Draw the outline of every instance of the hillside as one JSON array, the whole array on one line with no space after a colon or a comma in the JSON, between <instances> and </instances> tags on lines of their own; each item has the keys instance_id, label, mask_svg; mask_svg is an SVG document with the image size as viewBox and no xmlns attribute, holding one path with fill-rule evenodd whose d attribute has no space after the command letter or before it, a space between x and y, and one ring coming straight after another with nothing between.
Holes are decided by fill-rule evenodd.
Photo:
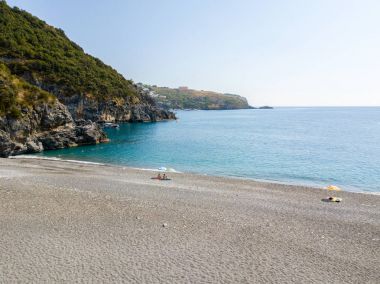
<instances>
[{"instance_id":1,"label":"hillside","mask_svg":"<svg viewBox=\"0 0 380 284\"><path fill-rule=\"evenodd\" d=\"M61 29L54 28L43 21L26 12L16 8L9 7L4 0L0 2L0 156L4 156L29 152L33 152L32 148L40 150L60 148L105 141L105 136L101 129L94 123L106 121L123 121L127 122L156 121L175 118L174 114L164 110L157 106L155 101L138 86L98 59L85 53L83 49L69 39ZM26 147L31 140L37 147ZM49 130L51 135L49 139L44 139L40 137L47 137ZM53 124L46 123L48 119Z\"/></svg>"},{"instance_id":2,"label":"hillside","mask_svg":"<svg viewBox=\"0 0 380 284\"><path fill-rule=\"evenodd\" d=\"M201 91L190 89L186 87L174 88L150 86L144 86L153 92L153 96L156 96L159 103L164 107L170 109L194 109L209 110L246 109L250 108L247 99L238 95L221 93L209 91Z\"/></svg>"},{"instance_id":3,"label":"hillside","mask_svg":"<svg viewBox=\"0 0 380 284\"><path fill-rule=\"evenodd\" d=\"M57 29L28 13L17 8L10 8L4 1L0 1L0 61L6 64L12 74L23 78L31 84L53 94L62 102L68 106L70 111L74 117L96 120L109 120L110 116L117 120L128 120L128 112L133 120L133 114L129 112L133 106L154 106L154 100L144 94L131 80L127 80L115 70L98 59L85 53L83 49L69 39L61 29ZM141 113L147 121L149 113Z\"/></svg>"},{"instance_id":4,"label":"hillside","mask_svg":"<svg viewBox=\"0 0 380 284\"><path fill-rule=\"evenodd\" d=\"M0 63L0 116L8 116L16 119L22 116L21 109L27 107L33 108L37 106L42 103L55 104L56 100L55 96L39 88L28 83L23 79L13 75L5 64Z\"/></svg>"},{"instance_id":5,"label":"hillside","mask_svg":"<svg viewBox=\"0 0 380 284\"><path fill-rule=\"evenodd\" d=\"M1 35L0 42L0 57L9 67L14 74L21 76L26 74L30 75L30 80L42 82L44 85L57 86L64 95L69 96L77 94L90 95L100 100L112 97L121 97L126 99L138 97L138 91L134 87L131 81L126 80L114 70L103 63L98 59L86 54L78 45L68 39L62 30L56 29L28 13L17 8L10 9L4 2L0 2L0 31Z\"/></svg>"}]
</instances>

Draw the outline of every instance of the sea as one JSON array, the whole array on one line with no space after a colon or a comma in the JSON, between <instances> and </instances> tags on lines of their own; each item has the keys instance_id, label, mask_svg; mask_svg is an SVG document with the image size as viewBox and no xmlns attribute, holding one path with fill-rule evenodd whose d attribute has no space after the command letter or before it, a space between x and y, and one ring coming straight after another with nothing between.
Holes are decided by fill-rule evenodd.
<instances>
[{"instance_id":1,"label":"sea","mask_svg":"<svg viewBox=\"0 0 380 284\"><path fill-rule=\"evenodd\" d=\"M210 111L177 111L178 120L150 123L124 123L117 129L106 129L110 143L43 152L37 156L102 163L148 169L158 169L164 167L173 171L195 173L207 175L254 179L264 181L320 187L335 185L349 191L380 192L380 107L312 107L281 107L273 109L262 109Z\"/></svg>"}]
</instances>

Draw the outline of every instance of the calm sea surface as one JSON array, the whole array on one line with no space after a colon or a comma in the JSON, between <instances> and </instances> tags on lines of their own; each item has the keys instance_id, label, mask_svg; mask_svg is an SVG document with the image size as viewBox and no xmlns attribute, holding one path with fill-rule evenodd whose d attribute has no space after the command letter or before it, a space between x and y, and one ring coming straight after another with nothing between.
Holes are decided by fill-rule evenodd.
<instances>
[{"instance_id":1,"label":"calm sea surface","mask_svg":"<svg viewBox=\"0 0 380 284\"><path fill-rule=\"evenodd\" d=\"M272 110L201 111L181 111L176 114L180 120L156 123L122 124L120 128L107 130L111 143L45 152L39 155L66 159L73 159L145 168L171 167L178 171L249 178L299 184L323 186L334 184L349 190L380 192L380 108L279 108Z\"/></svg>"}]
</instances>

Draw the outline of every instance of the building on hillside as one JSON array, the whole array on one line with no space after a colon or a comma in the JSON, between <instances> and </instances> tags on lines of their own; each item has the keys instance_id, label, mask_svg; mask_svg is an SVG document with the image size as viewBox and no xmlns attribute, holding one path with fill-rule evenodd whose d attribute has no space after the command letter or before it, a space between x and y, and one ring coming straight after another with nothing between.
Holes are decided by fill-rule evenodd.
<instances>
[{"instance_id":1,"label":"building on hillside","mask_svg":"<svg viewBox=\"0 0 380 284\"><path fill-rule=\"evenodd\" d=\"M155 98L159 97L159 95L153 91L150 91L149 94L151 97Z\"/></svg>"}]
</instances>

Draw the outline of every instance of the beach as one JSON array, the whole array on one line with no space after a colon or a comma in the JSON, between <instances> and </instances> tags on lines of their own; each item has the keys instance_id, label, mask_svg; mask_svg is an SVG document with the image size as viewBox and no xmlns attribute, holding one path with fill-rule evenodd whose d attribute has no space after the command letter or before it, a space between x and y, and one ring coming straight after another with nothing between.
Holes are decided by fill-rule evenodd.
<instances>
[{"instance_id":1,"label":"beach","mask_svg":"<svg viewBox=\"0 0 380 284\"><path fill-rule=\"evenodd\" d=\"M158 172L116 166L36 159L0 159L0 283L30 282L137 283L378 283L380 276L380 195L348 192L329 192L323 189L183 173L167 173L172 180L168 181L151 180ZM342 203L325 202L321 200L331 195L342 197Z\"/></svg>"}]
</instances>

